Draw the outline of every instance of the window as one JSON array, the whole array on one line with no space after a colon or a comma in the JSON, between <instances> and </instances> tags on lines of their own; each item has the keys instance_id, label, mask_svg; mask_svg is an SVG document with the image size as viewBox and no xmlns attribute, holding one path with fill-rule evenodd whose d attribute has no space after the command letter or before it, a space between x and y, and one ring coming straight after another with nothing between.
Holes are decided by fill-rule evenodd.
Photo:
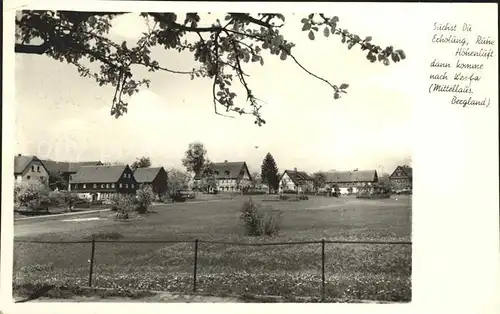
<instances>
[{"instance_id":1,"label":"window","mask_svg":"<svg viewBox=\"0 0 500 314\"><path fill-rule=\"evenodd\" d=\"M112 186L110 187L115 188L115 184L114 183L110 185Z\"/></svg>"},{"instance_id":2,"label":"window","mask_svg":"<svg viewBox=\"0 0 500 314\"><path fill-rule=\"evenodd\" d=\"M110 188L110 184L106 184L106 188Z\"/></svg>"},{"instance_id":3,"label":"window","mask_svg":"<svg viewBox=\"0 0 500 314\"><path fill-rule=\"evenodd\" d=\"M127 178L127 174L125 173L124 172L123 178Z\"/></svg>"},{"instance_id":4,"label":"window","mask_svg":"<svg viewBox=\"0 0 500 314\"><path fill-rule=\"evenodd\" d=\"M127 188L128 188L128 184L125 184L124 187Z\"/></svg>"},{"instance_id":5,"label":"window","mask_svg":"<svg viewBox=\"0 0 500 314\"><path fill-rule=\"evenodd\" d=\"M97 188L97 184L93 184L93 188Z\"/></svg>"},{"instance_id":6,"label":"window","mask_svg":"<svg viewBox=\"0 0 500 314\"><path fill-rule=\"evenodd\" d=\"M134 184L131 184L131 188L134 188Z\"/></svg>"},{"instance_id":7,"label":"window","mask_svg":"<svg viewBox=\"0 0 500 314\"><path fill-rule=\"evenodd\" d=\"M105 184L101 184L101 188L105 188Z\"/></svg>"},{"instance_id":8,"label":"window","mask_svg":"<svg viewBox=\"0 0 500 314\"><path fill-rule=\"evenodd\" d=\"M28 175L27 178L29 181L31 178L31 176Z\"/></svg>"},{"instance_id":9,"label":"window","mask_svg":"<svg viewBox=\"0 0 500 314\"><path fill-rule=\"evenodd\" d=\"M83 189L87 188L86 187L86 184L83 184Z\"/></svg>"},{"instance_id":10,"label":"window","mask_svg":"<svg viewBox=\"0 0 500 314\"><path fill-rule=\"evenodd\" d=\"M31 171L34 172L35 172L35 168L34 164L31 168Z\"/></svg>"},{"instance_id":11,"label":"window","mask_svg":"<svg viewBox=\"0 0 500 314\"><path fill-rule=\"evenodd\" d=\"M37 172L40 172L40 166L37 166Z\"/></svg>"},{"instance_id":12,"label":"window","mask_svg":"<svg viewBox=\"0 0 500 314\"><path fill-rule=\"evenodd\" d=\"M119 188L123 188L121 187L123 186L120 182L119 187Z\"/></svg>"}]
</instances>

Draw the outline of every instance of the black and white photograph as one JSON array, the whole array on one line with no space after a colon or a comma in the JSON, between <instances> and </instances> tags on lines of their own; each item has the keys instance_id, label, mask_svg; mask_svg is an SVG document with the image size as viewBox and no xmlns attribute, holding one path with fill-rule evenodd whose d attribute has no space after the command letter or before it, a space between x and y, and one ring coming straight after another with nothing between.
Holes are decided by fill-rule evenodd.
<instances>
[{"instance_id":1,"label":"black and white photograph","mask_svg":"<svg viewBox=\"0 0 500 314\"><path fill-rule=\"evenodd\" d=\"M455 69L447 69L439 55L428 68L417 67L421 42L410 34L412 23L419 19L409 6L371 3L367 7L330 4L332 9L275 13L217 9L187 10L129 9L120 4L94 9L26 7L15 8L14 79L12 149L8 151L13 162L12 190L12 303L79 302L228 303L334 303L403 304L412 303L414 270L413 237L414 181L428 164L415 164L415 134L426 127L424 122L415 122L416 88L456 110L485 110L496 98L460 100L463 95L453 86L454 96L442 92L458 82L446 82L444 77L456 75ZM474 59L463 57L460 76L467 77L470 90L478 73ZM428 33L450 27L427 21ZM422 72L431 85L423 88L415 81ZM442 182L445 194L455 184ZM456 171L452 162L440 171ZM485 67L494 65L489 58L482 61ZM437 181L448 180L437 171ZM437 123L429 116L429 126Z\"/></svg>"}]
</instances>

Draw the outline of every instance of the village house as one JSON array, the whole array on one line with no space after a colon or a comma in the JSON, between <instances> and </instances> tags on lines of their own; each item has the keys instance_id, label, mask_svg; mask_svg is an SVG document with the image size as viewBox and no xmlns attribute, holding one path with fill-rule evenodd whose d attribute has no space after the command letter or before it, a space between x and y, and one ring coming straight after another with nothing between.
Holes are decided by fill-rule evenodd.
<instances>
[{"instance_id":1,"label":"village house","mask_svg":"<svg viewBox=\"0 0 500 314\"><path fill-rule=\"evenodd\" d=\"M405 165L401 166L397 166L393 173L389 176L390 183L394 190L412 190L412 167L406 166L408 165Z\"/></svg>"},{"instance_id":2,"label":"village house","mask_svg":"<svg viewBox=\"0 0 500 314\"><path fill-rule=\"evenodd\" d=\"M139 185L146 185L151 186L153 192L159 196L164 195L167 191L167 184L168 176L166 170L162 167L149 167L145 168L139 168L135 169L133 173L136 180Z\"/></svg>"},{"instance_id":3,"label":"village house","mask_svg":"<svg viewBox=\"0 0 500 314\"><path fill-rule=\"evenodd\" d=\"M279 192L288 191L293 191L301 193L313 190L314 181L312 177L307 173L302 171L298 171L296 167L292 170L285 170L281 176L279 180Z\"/></svg>"},{"instance_id":4,"label":"village house","mask_svg":"<svg viewBox=\"0 0 500 314\"><path fill-rule=\"evenodd\" d=\"M107 200L112 198L118 194L135 194L136 190L138 189L139 185L135 179L132 169L127 165L100 165L96 166L84 166L80 167L76 174L72 175L70 181L70 190L78 193L80 197L95 200Z\"/></svg>"},{"instance_id":5,"label":"village house","mask_svg":"<svg viewBox=\"0 0 500 314\"><path fill-rule=\"evenodd\" d=\"M238 192L251 185L251 175L248 169L246 162L230 162L226 161L212 164L212 169L214 173L217 185L216 190L222 192ZM194 178L195 184L199 184L202 178L201 174L197 174ZM213 193L213 187L208 191Z\"/></svg>"},{"instance_id":6,"label":"village house","mask_svg":"<svg viewBox=\"0 0 500 314\"><path fill-rule=\"evenodd\" d=\"M356 193L360 187L368 185L368 186L372 185L378 181L378 175L376 170L360 170L356 169L351 171L330 171L325 173L325 182L327 186L331 189L338 187L341 194L348 194L349 192Z\"/></svg>"},{"instance_id":7,"label":"village house","mask_svg":"<svg viewBox=\"0 0 500 314\"><path fill-rule=\"evenodd\" d=\"M40 159L35 156L27 156L19 154L14 157L14 178L16 183L22 183L33 184L41 182L48 185L49 176L49 172Z\"/></svg>"},{"instance_id":8,"label":"village house","mask_svg":"<svg viewBox=\"0 0 500 314\"><path fill-rule=\"evenodd\" d=\"M99 161L70 162L64 162L49 160L42 160L42 162L48 171L51 178L55 180L62 179L59 185L61 185L63 189L68 189L68 186L71 176L77 173L81 166L90 166L103 165L103 163ZM48 181L53 181L52 179Z\"/></svg>"}]
</instances>

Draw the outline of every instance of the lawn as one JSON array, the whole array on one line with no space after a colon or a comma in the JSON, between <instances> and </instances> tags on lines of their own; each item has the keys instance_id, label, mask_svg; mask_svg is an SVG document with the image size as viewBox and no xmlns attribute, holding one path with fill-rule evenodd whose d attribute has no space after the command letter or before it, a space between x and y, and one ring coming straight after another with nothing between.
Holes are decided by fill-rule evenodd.
<instances>
[{"instance_id":1,"label":"lawn","mask_svg":"<svg viewBox=\"0 0 500 314\"><path fill-rule=\"evenodd\" d=\"M273 242L334 240L368 240L411 241L411 197L401 195L398 199L372 200L360 200L350 197L333 198L316 197L300 202L261 202L262 197L252 197L264 206L282 210L283 218L280 233L274 237L251 238L245 236L238 219L243 197L216 202L154 206L153 212L132 221L109 223L85 229L15 238L21 240L72 241L87 240L95 234L111 234L124 236L119 240L195 240L254 243ZM264 294L287 296L321 296L321 244L269 246L241 246L200 242L198 249L198 291L215 295L238 294ZM326 257L325 266L326 292L327 298L346 299L364 299L386 301L411 301L411 245L351 244L327 244L325 248ZM192 243L165 244L157 243L96 243L93 286L109 288L114 287L188 292L192 290L194 249ZM25 283L75 284L87 285L91 245L87 243L79 244L51 244L15 243L14 260L14 286Z\"/></svg>"}]
</instances>

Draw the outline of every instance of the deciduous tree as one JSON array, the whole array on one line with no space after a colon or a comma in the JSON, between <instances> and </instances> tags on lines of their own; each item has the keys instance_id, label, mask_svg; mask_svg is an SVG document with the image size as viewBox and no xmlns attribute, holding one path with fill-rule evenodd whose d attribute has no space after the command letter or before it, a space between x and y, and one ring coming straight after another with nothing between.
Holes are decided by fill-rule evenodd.
<instances>
[{"instance_id":1,"label":"deciduous tree","mask_svg":"<svg viewBox=\"0 0 500 314\"><path fill-rule=\"evenodd\" d=\"M195 174L196 175L200 174L206 164L207 159L206 155L207 151L203 143L196 141L198 142L193 142L189 144L188 148L185 153L185 157L182 159L182 163L186 168L187 171Z\"/></svg>"},{"instance_id":2,"label":"deciduous tree","mask_svg":"<svg viewBox=\"0 0 500 314\"><path fill-rule=\"evenodd\" d=\"M146 168L151 167L151 159L152 158L143 156L144 157L136 158L136 160L131 164L131 168L134 170L138 168Z\"/></svg>"},{"instance_id":3,"label":"deciduous tree","mask_svg":"<svg viewBox=\"0 0 500 314\"><path fill-rule=\"evenodd\" d=\"M293 52L295 44L284 37L280 30L286 23L285 15L274 13L228 13L216 19L213 14L203 19L199 13L187 13L182 16L174 13L144 12L140 15L152 25L135 43L114 41L109 35L112 20L124 12L99 12L43 11L23 10L16 18L16 36L15 53L44 55L75 67L81 76L93 79L101 86L110 85L114 87L110 113L117 118L127 112L127 98L144 86L149 87L150 80L138 77L133 70L137 67L144 67L152 72L160 71L188 75L193 78L209 78L212 83L212 95L215 114L224 115L221 111L238 115L248 114L253 116L258 126L266 123L261 113L262 104L250 87L245 67L248 62L264 65L264 50L269 55L278 57L284 61L289 59L306 74L330 87L334 99L340 98L347 91L348 83L330 83L332 70L320 75L310 71ZM405 59L404 51L389 45L385 48L373 43L371 36L361 36L348 32L347 28L340 26L338 17L312 13L303 17L296 30L301 31L312 41L319 35L338 39L350 49L356 46L366 53L366 58L372 63L378 61L386 65ZM187 71L170 69L155 59L152 53L154 47L192 54L197 66ZM238 100L234 83L238 83L244 91L246 104ZM89 63L98 63L97 67Z\"/></svg>"}]
</instances>

